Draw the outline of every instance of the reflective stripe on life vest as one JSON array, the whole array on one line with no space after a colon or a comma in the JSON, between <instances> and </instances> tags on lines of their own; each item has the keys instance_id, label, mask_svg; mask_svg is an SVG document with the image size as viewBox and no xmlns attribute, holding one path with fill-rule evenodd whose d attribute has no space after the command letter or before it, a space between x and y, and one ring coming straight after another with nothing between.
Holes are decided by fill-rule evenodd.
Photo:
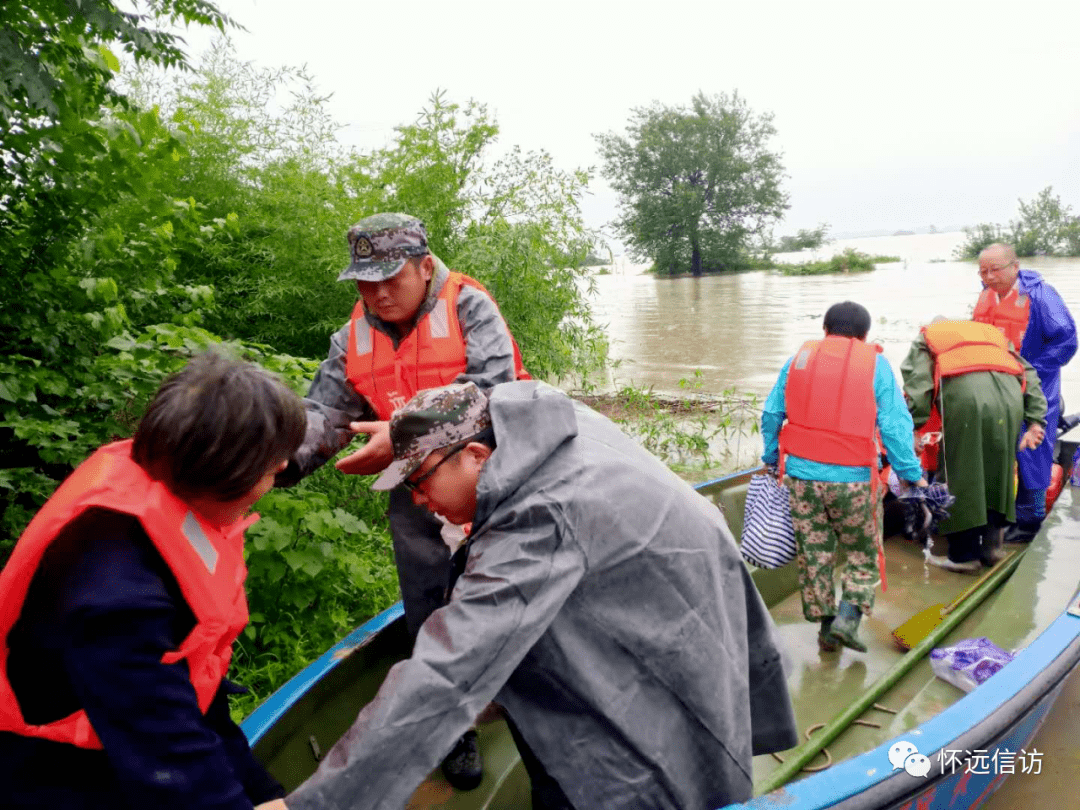
<instances>
[{"instance_id":1,"label":"reflective stripe on life vest","mask_svg":"<svg viewBox=\"0 0 1080 810\"><path fill-rule=\"evenodd\" d=\"M167 664L185 659L201 711L207 711L227 671L235 638L248 622L248 612L243 583L247 573L243 557L243 531L258 518L253 515L221 529L205 522L161 483L153 480L131 457L131 440L108 445L95 452L60 486L24 531L0 576L0 593L4 594L0 610L0 731L72 744L82 748L101 749L101 745L84 710L47 725L27 725L7 676L8 636L19 617L30 585L46 550L67 524L92 506L136 516L174 576L197 624L176 650L166 652L161 661Z\"/></svg>"}]
</instances>

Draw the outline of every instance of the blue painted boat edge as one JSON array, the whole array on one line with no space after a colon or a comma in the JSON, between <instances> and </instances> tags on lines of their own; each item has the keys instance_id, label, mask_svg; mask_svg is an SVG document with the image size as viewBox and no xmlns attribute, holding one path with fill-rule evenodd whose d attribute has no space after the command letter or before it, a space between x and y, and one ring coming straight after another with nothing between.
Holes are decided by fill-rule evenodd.
<instances>
[{"instance_id":1,"label":"blue painted boat edge","mask_svg":"<svg viewBox=\"0 0 1080 810\"><path fill-rule=\"evenodd\" d=\"M398 602L351 632L282 686L241 723L241 729L253 747L269 729L318 682L344 659L343 651L359 646L403 615L403 604Z\"/></svg>"},{"instance_id":2,"label":"blue painted boat edge","mask_svg":"<svg viewBox=\"0 0 1080 810\"><path fill-rule=\"evenodd\" d=\"M1064 612L995 676L942 712L919 726L885 742L876 748L830 768L826 771L786 785L770 793L741 804L731 804L729 808L805 810L830 807L865 792L886 780L904 778L906 786L901 795L918 790L921 778L904 774L894 774L888 756L889 749L897 741L906 740L916 745L921 753L932 755L942 750L951 750L951 744L988 719L1037 680L1080 636L1080 618ZM1038 702L1039 696L1032 695L1031 707ZM1066 673L1077 663L1074 659L1067 668Z\"/></svg>"}]
</instances>

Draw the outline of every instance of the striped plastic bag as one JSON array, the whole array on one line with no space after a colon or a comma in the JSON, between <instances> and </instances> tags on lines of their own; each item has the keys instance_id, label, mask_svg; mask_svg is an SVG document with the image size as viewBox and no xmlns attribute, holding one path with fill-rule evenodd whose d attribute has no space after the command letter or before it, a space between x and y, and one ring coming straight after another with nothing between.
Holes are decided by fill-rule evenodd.
<instances>
[{"instance_id":1,"label":"striped plastic bag","mask_svg":"<svg viewBox=\"0 0 1080 810\"><path fill-rule=\"evenodd\" d=\"M778 568L792 561L796 555L796 544L790 513L790 494L787 487L778 482L775 476L770 474L759 474L751 477L746 499L740 549L743 558L752 565L762 568Z\"/></svg>"}]
</instances>

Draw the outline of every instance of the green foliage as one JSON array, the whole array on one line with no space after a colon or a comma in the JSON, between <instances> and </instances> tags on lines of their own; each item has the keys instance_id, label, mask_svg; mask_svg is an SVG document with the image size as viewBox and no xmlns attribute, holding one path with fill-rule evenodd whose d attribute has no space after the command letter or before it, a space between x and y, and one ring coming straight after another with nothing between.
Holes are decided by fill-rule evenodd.
<instances>
[{"instance_id":1,"label":"green foliage","mask_svg":"<svg viewBox=\"0 0 1080 810\"><path fill-rule=\"evenodd\" d=\"M582 227L579 205L589 174L558 171L547 154L512 151L490 165L482 159L498 128L481 104L460 108L437 93L415 123L399 129L396 143L368 157L342 152L322 97L302 70L265 71L237 62L226 44L213 50L198 71L174 82L133 73L124 95L112 86L119 65L103 47L103 28L44 22L73 4L33 0L3 14L35 28L42 66L65 81L63 94L34 96L10 77L12 44L27 32L0 31L0 74L9 93L1 102L12 126L0 130L5 160L0 172L0 299L6 303L0 314L0 564L31 517L70 470L103 443L130 436L161 380L213 344L279 373L298 393L307 389L332 332L345 320L356 298L354 287L333 281L347 259L344 236L348 224L375 210L407 209L427 220L436 249L447 262L479 278L499 300L534 375L555 377L584 372L604 359L606 344L589 316L583 260L594 237ZM236 657L240 678L256 687L240 713L281 684L346 630L398 599L382 496L371 493L365 480L342 475L330 467L290 491L272 492L259 506L264 519L251 529L249 554L252 621ZM135 59L174 65L173 40L128 32ZM153 0L151 7L187 20L227 23L203 0ZM81 2L91 16L113 10L106 2Z\"/></svg>"},{"instance_id":2,"label":"green foliage","mask_svg":"<svg viewBox=\"0 0 1080 810\"><path fill-rule=\"evenodd\" d=\"M725 459L729 462L737 460L741 438L758 432L757 416L761 413L756 396L738 394L734 388L725 391L718 397L701 395L703 371L695 370L692 378L681 378L678 386L690 396L676 398L657 394L651 387L643 388L630 384L620 386L613 394L581 396L584 402L608 416L650 451L678 472L692 474L707 470L726 472L735 470L718 467Z\"/></svg>"},{"instance_id":3,"label":"green foliage","mask_svg":"<svg viewBox=\"0 0 1080 810\"><path fill-rule=\"evenodd\" d=\"M810 249L815 249L820 247L828 241L827 237L829 228L828 224L823 223L814 229L800 229L795 236L782 236L775 248L775 252L795 252Z\"/></svg>"},{"instance_id":4,"label":"green foliage","mask_svg":"<svg viewBox=\"0 0 1080 810\"><path fill-rule=\"evenodd\" d=\"M975 259L983 249L994 243L1009 243L1019 256L1049 255L1054 256L1080 256L1080 218L1072 215L1070 206L1063 204L1059 196L1053 195L1052 186L1044 189L1030 202L1019 201L1020 216L1006 227L995 224L983 223L964 230L966 241L954 252L958 259Z\"/></svg>"},{"instance_id":5,"label":"green foliage","mask_svg":"<svg viewBox=\"0 0 1080 810\"><path fill-rule=\"evenodd\" d=\"M275 346L281 351L305 357L325 356L328 336L344 322L355 300L355 288L334 282L338 271L346 264L345 229L364 206L342 189L338 175L347 157L335 138L340 125L331 120L310 76L303 69L267 69L238 61L229 42L219 42L204 56L195 73L169 79L148 71L131 76L132 96L145 106L156 103L184 143L184 151L167 178L172 197L197 199L208 217L229 224L220 237L203 244L190 244L177 259L176 277L186 284L210 286L215 290L215 305L205 310L205 325L218 334Z\"/></svg>"},{"instance_id":6,"label":"green foliage","mask_svg":"<svg viewBox=\"0 0 1080 810\"><path fill-rule=\"evenodd\" d=\"M386 495L370 493L370 479L343 475L330 467L321 469L292 489L271 491L257 504L262 519L246 532L250 623L238 641L235 663L250 693L233 704L233 715L241 719L285 681L356 626L399 599L396 573L385 516Z\"/></svg>"},{"instance_id":7,"label":"green foliage","mask_svg":"<svg viewBox=\"0 0 1080 810\"><path fill-rule=\"evenodd\" d=\"M663 274L729 270L744 265L751 238L779 218L787 207L787 196L781 189L783 170L779 154L769 150L768 143L775 133L770 114L754 115L740 95L695 96L689 108L654 105L633 110L626 137L611 133L596 135L604 165L603 174L620 195L621 216L615 224L637 257L651 257Z\"/></svg>"},{"instance_id":8,"label":"green foliage","mask_svg":"<svg viewBox=\"0 0 1080 810\"><path fill-rule=\"evenodd\" d=\"M777 264L776 268L784 275L810 275L869 272L874 270L877 263L899 261L899 257L881 256L871 256L860 252L852 248L848 248L826 261L791 264Z\"/></svg>"}]
</instances>

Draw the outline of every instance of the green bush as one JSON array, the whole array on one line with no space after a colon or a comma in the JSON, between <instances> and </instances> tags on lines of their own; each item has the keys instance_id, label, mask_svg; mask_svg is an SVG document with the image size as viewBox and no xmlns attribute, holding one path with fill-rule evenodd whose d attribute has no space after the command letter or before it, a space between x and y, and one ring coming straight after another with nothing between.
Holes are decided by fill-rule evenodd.
<instances>
[{"instance_id":1,"label":"green bush","mask_svg":"<svg viewBox=\"0 0 1080 810\"><path fill-rule=\"evenodd\" d=\"M794 264L781 264L775 265L783 275L810 275L869 272L875 270L876 264L899 261L899 257L881 256L871 256L860 252L852 248L847 248L841 253L825 261Z\"/></svg>"}]
</instances>

